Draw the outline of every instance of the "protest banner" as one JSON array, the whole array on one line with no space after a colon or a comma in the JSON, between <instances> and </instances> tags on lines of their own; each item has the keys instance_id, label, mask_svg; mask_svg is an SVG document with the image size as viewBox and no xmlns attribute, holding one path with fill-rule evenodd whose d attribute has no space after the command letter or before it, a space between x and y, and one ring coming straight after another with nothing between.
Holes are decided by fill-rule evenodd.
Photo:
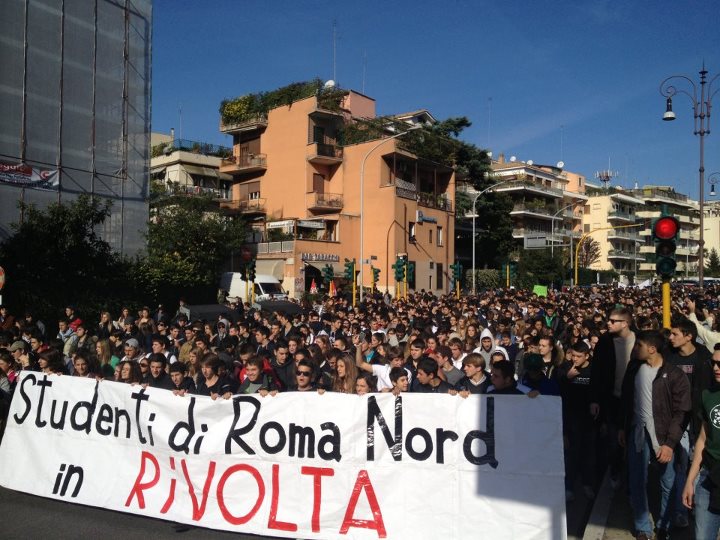
<instances>
[{"instance_id":1,"label":"protest banner","mask_svg":"<svg viewBox=\"0 0 720 540\"><path fill-rule=\"evenodd\" d=\"M217 529L294 538L384 538L399 539L444 538L561 539L566 537L560 398L555 397L430 395L424 394L370 394L361 397L331 393L287 393L274 396L240 395L228 400L214 400L201 396L176 396L165 390L23 371L15 393L0 454L0 462L14 464L0 469L0 484L7 488L67 501Z\"/></svg>"},{"instance_id":2,"label":"protest banner","mask_svg":"<svg viewBox=\"0 0 720 540\"><path fill-rule=\"evenodd\" d=\"M22 163L11 163L0 160L0 183L18 186L17 187L47 190L59 190L59 170L53 170L41 169Z\"/></svg>"}]
</instances>

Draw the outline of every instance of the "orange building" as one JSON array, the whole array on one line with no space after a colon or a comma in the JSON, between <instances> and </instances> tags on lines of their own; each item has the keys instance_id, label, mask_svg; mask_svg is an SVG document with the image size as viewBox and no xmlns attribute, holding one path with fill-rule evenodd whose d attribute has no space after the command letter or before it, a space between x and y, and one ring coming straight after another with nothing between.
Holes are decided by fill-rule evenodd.
<instances>
[{"instance_id":1,"label":"orange building","mask_svg":"<svg viewBox=\"0 0 720 540\"><path fill-rule=\"evenodd\" d=\"M342 279L345 259L356 259L359 272L361 252L360 239L363 236L363 285L372 287L372 267L381 269L377 289L395 294L396 284L392 266L400 253L416 264L415 279L410 281L410 289L424 289L441 295L449 290L448 266L453 260L455 175L451 167L421 159L404 149L397 132L389 128L383 137L353 145L341 145L343 128L362 119L375 118L375 101L359 92L343 92L339 107L326 108L319 94L273 108L269 112L231 123L221 123L220 130L233 136L233 158L223 161L219 171L233 176L232 200L223 204L224 208L247 219L254 230L249 244L257 254L257 272L273 274L282 281L285 289L296 298L309 289L313 279L320 286L322 267L329 264L333 267L337 284L348 286ZM430 121L429 113L397 116L410 129L415 124ZM364 161L363 196L361 205L361 169Z\"/></svg>"}]
</instances>

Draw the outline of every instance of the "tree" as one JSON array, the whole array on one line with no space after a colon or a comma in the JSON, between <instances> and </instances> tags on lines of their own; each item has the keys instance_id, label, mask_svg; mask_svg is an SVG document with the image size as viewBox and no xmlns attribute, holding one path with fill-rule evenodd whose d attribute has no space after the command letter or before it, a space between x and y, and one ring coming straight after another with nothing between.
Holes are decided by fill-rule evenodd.
<instances>
[{"instance_id":1,"label":"tree","mask_svg":"<svg viewBox=\"0 0 720 540\"><path fill-rule=\"evenodd\" d=\"M96 232L111 213L111 202L81 194L75 201L53 204L42 210L32 205L19 203L24 215L23 223L13 225L14 234L0 246L0 257L8 278L8 287L3 291L7 302L15 312L29 308L49 324L62 314L62 308L70 304L74 305L84 320L93 321L97 313L104 309L117 310L121 304L138 296L127 279L131 264L113 250Z\"/></svg>"},{"instance_id":2,"label":"tree","mask_svg":"<svg viewBox=\"0 0 720 540\"><path fill-rule=\"evenodd\" d=\"M554 254L548 249L522 250L518 264L518 276L517 283L520 288L532 289L534 285L538 284L543 285L562 284L564 276L564 267L560 250L556 250Z\"/></svg>"},{"instance_id":3,"label":"tree","mask_svg":"<svg viewBox=\"0 0 720 540\"><path fill-rule=\"evenodd\" d=\"M588 268L599 261L601 256L601 249L598 241L587 236L580 248L579 259L578 263L580 268Z\"/></svg>"},{"instance_id":4,"label":"tree","mask_svg":"<svg viewBox=\"0 0 720 540\"><path fill-rule=\"evenodd\" d=\"M223 265L235 250L239 249L246 239L246 227L243 221L232 219L219 213L211 198L176 196L152 209L153 216L149 224L147 237L148 241L147 256L139 260L135 276L157 300L172 301L186 289L197 287L211 288L216 286Z\"/></svg>"},{"instance_id":5,"label":"tree","mask_svg":"<svg viewBox=\"0 0 720 540\"><path fill-rule=\"evenodd\" d=\"M720 257L717 252L716 248L712 248L707 259L708 264L705 268L705 274L709 277L720 277Z\"/></svg>"}]
</instances>

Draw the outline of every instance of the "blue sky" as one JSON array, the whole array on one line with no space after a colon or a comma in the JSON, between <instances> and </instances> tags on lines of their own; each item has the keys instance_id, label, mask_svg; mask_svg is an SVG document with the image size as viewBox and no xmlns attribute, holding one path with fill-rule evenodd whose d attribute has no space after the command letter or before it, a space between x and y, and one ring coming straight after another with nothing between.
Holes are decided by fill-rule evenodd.
<instances>
[{"instance_id":1,"label":"blue sky","mask_svg":"<svg viewBox=\"0 0 720 540\"><path fill-rule=\"evenodd\" d=\"M720 73L720 7L715 0L655 1L566 0L489 2L482 0L409 1L285 0L154 0L153 73L153 131L167 132L174 127L183 138L230 145L230 139L218 132L218 105L223 98L272 89L295 81L333 77L333 20L337 28L335 74L339 86L362 91L376 99L378 115L427 108L437 119L465 115L474 123L460 137L495 153L552 165L563 159L568 170L594 177L595 171L610 168L618 171L617 185L650 184L674 185L679 191L698 196L699 139L693 133L691 101L679 95L673 103L678 119L671 123L660 121L666 104L659 92L660 81L673 74L687 75L698 84L703 59L711 77ZM716 114L705 142L705 175L720 170L720 116ZM720 92L715 97L715 110L720 112ZM720 90L720 77L713 87Z\"/></svg>"}]
</instances>

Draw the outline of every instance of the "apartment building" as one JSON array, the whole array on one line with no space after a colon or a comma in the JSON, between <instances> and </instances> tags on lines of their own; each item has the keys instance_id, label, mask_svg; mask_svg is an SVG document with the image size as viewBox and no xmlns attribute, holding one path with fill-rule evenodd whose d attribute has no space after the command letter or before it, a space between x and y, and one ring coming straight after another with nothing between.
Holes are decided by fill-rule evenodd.
<instances>
[{"instance_id":1,"label":"apartment building","mask_svg":"<svg viewBox=\"0 0 720 540\"><path fill-rule=\"evenodd\" d=\"M697 273L698 269L699 233L700 222L698 204L683 194L677 193L674 188L666 186L654 186L650 185L630 190L631 195L643 201L644 205L643 209L637 211L637 217L643 220L643 227L638 228L643 241L640 246L640 252L644 255L645 261L641 263L638 269L638 274L642 276L650 276L655 274L655 263L654 259L655 247L652 241L651 222L661 216L664 211L676 217L680 223L679 243L676 251L677 259L677 275L686 274L690 276Z\"/></svg>"},{"instance_id":2,"label":"apartment building","mask_svg":"<svg viewBox=\"0 0 720 540\"><path fill-rule=\"evenodd\" d=\"M491 165L495 180L501 183L494 191L511 196L514 204L511 213L513 221L513 237L518 241L519 247L534 248L557 246L569 246L572 239L579 237L581 233L582 213L586 201L584 176L564 170L561 166L541 165L531 162L519 162L512 158L507 162L502 154Z\"/></svg>"},{"instance_id":3,"label":"apartment building","mask_svg":"<svg viewBox=\"0 0 720 540\"><path fill-rule=\"evenodd\" d=\"M231 200L232 175L219 171L223 159L232 156L232 148L184 139L175 139L174 134L167 135L154 133L151 138L152 142L150 168L151 180L168 195L209 195L218 202Z\"/></svg>"},{"instance_id":4,"label":"apartment building","mask_svg":"<svg viewBox=\"0 0 720 540\"><path fill-rule=\"evenodd\" d=\"M706 258L714 248L720 256L720 201L705 201L704 208L704 246Z\"/></svg>"},{"instance_id":5,"label":"apartment building","mask_svg":"<svg viewBox=\"0 0 720 540\"><path fill-rule=\"evenodd\" d=\"M639 267L645 260L645 254L641 252L640 247L644 240L640 233L644 226L636 226L636 221L644 206L643 200L621 191L596 190L590 193L583 215L583 232L598 243L600 250L600 259L589 267L595 270L612 270L623 276L634 275L638 273Z\"/></svg>"},{"instance_id":6,"label":"apartment building","mask_svg":"<svg viewBox=\"0 0 720 540\"><path fill-rule=\"evenodd\" d=\"M218 172L232 176L231 199L220 204L226 211L246 218L253 230L249 246L257 255L257 272L274 274L294 298L308 291L313 280L320 287L322 268L328 264L333 267L336 277L344 275L344 259L356 259L358 269L363 261L363 286L371 287L371 267L381 269L378 290L395 293L396 285L391 267L400 253L415 263L416 273L409 288L442 294L448 291L448 266L453 260L455 176L451 167L420 158L404 148L396 128L389 128L377 137L351 144L344 137L348 126L375 117L375 100L357 92L318 89L316 93L264 111L221 121L220 131L233 137L233 155L222 161ZM432 118L426 110L404 114L403 125L431 122Z\"/></svg>"}]
</instances>

